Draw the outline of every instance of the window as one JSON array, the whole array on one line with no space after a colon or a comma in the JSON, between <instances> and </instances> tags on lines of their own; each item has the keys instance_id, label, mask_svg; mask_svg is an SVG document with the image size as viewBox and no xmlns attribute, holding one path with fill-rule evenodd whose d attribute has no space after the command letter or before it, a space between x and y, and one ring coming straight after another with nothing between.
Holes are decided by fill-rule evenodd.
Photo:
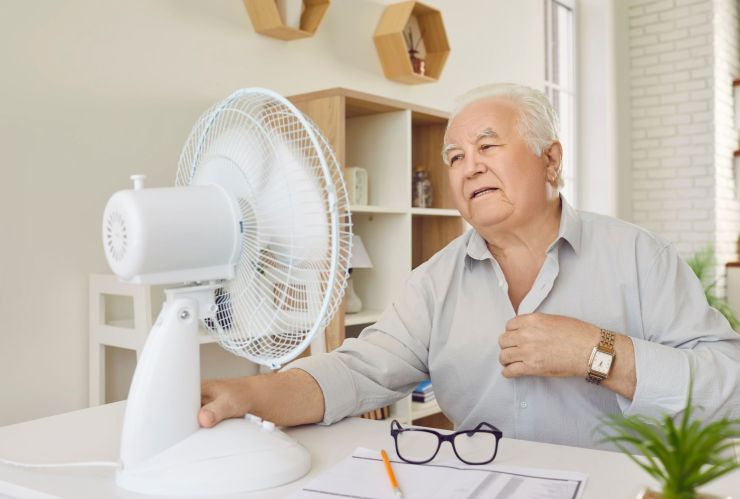
<instances>
[{"instance_id":1,"label":"window","mask_svg":"<svg viewBox=\"0 0 740 499\"><path fill-rule=\"evenodd\" d=\"M575 121L576 111L574 21L574 0L544 0L545 14L545 91L552 103L560 121L560 138L564 152L562 168L562 176L565 183L562 193L572 205L577 206L576 189L577 164L576 159Z\"/></svg>"}]
</instances>

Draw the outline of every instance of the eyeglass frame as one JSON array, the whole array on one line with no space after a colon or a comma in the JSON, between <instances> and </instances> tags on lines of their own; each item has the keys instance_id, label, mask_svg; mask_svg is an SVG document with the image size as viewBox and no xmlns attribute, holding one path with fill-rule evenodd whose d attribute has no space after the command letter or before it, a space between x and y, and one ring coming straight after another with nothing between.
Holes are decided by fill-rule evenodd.
<instances>
[{"instance_id":1,"label":"eyeglass frame","mask_svg":"<svg viewBox=\"0 0 740 499\"><path fill-rule=\"evenodd\" d=\"M464 463L472 466L489 464L494 460L498 452L499 440L503 438L503 432L493 425L486 422L482 422L475 428L471 430L460 430L446 435L429 428L404 428L398 420L394 419L391 423L391 435L394 441L396 453L400 459L411 464L425 464L431 462L437 455L443 442L449 442L457 458ZM455 446L454 441L455 437L461 434L470 434L473 433L491 433L495 439L495 447L493 455L490 459L484 462L471 462L464 459L459 455ZM399 450L397 436L401 433L406 431L426 432L435 435L438 439L437 447L430 459L417 461L403 458Z\"/></svg>"}]
</instances>

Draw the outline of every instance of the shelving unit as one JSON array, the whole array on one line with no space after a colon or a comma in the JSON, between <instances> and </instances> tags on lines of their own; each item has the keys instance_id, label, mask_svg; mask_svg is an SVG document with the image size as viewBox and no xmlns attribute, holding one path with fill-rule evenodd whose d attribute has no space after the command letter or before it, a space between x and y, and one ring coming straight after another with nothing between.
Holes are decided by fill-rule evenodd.
<instances>
[{"instance_id":1,"label":"shelving unit","mask_svg":"<svg viewBox=\"0 0 740 499\"><path fill-rule=\"evenodd\" d=\"M360 235L374 265L373 269L358 269L353 272L354 289L368 309L356 314L344 314L342 310L326 332L327 351L341 345L345 337L345 325L356 331L359 326L372 324L390 304L409 272L463 232L464 222L455 208L447 187L447 170L440 153L447 122L447 113L420 106L342 88L334 88L290 97L291 101L314 121L326 136L342 167L361 166L368 171L369 206L351 206L354 233ZM411 206L412 169L417 165L425 165L433 185L433 208L415 208ZM394 405L392 413L406 422L440 412L437 404L415 404L408 398Z\"/></svg>"},{"instance_id":2,"label":"shelving unit","mask_svg":"<svg viewBox=\"0 0 740 499\"><path fill-rule=\"evenodd\" d=\"M386 77L403 83L414 84L435 82L439 79L450 52L450 48L440 11L417 1L407 1L387 6L374 33L374 42ZM409 47L404 37L404 32L410 23L417 25L421 38L422 49L420 55L425 61L426 70L424 74L415 73L409 57Z\"/></svg>"},{"instance_id":3,"label":"shelving unit","mask_svg":"<svg viewBox=\"0 0 740 499\"><path fill-rule=\"evenodd\" d=\"M300 21L300 29L293 28L285 25L281 17L275 0L243 0L249 16L256 32L268 36L287 41L313 36L324 16L331 0L303 0L304 9Z\"/></svg>"}]
</instances>

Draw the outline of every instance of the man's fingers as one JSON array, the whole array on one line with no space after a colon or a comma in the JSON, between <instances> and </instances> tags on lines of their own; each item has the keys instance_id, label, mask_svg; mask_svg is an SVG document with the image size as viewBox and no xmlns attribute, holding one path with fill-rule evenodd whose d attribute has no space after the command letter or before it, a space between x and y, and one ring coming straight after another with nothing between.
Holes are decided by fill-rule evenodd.
<instances>
[{"instance_id":1,"label":"man's fingers","mask_svg":"<svg viewBox=\"0 0 740 499\"><path fill-rule=\"evenodd\" d=\"M502 371L502 375L507 378L514 378L523 376L528 375L526 365L522 362L514 362L505 366Z\"/></svg>"},{"instance_id":2,"label":"man's fingers","mask_svg":"<svg viewBox=\"0 0 740 499\"><path fill-rule=\"evenodd\" d=\"M203 427L209 428L215 425L224 419L236 416L235 415L232 407L226 396L216 398L203 406L200 410L198 416L199 424Z\"/></svg>"},{"instance_id":3,"label":"man's fingers","mask_svg":"<svg viewBox=\"0 0 740 499\"><path fill-rule=\"evenodd\" d=\"M205 406L200 409L198 416L198 422L201 427L208 428L212 427L218 423L216 416L212 410L207 407L209 406Z\"/></svg>"},{"instance_id":4,"label":"man's fingers","mask_svg":"<svg viewBox=\"0 0 740 499\"><path fill-rule=\"evenodd\" d=\"M519 362L523 360L522 355L522 349L518 347L511 347L502 349L499 356L499 360L502 365L506 366L514 362Z\"/></svg>"},{"instance_id":5,"label":"man's fingers","mask_svg":"<svg viewBox=\"0 0 740 499\"><path fill-rule=\"evenodd\" d=\"M216 392L213 381L203 381L201 384L201 405L204 405L212 401L216 397L215 392Z\"/></svg>"},{"instance_id":6,"label":"man's fingers","mask_svg":"<svg viewBox=\"0 0 740 499\"><path fill-rule=\"evenodd\" d=\"M516 331L506 331L499 336L499 346L502 350L508 348L519 346L521 342L521 337L520 332Z\"/></svg>"}]
</instances>

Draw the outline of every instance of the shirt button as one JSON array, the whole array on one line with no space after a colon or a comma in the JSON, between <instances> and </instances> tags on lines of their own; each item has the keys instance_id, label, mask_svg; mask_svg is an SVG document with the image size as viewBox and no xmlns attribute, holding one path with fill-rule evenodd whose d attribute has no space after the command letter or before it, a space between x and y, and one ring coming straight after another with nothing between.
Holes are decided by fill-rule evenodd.
<instances>
[{"instance_id":1,"label":"shirt button","mask_svg":"<svg viewBox=\"0 0 740 499\"><path fill-rule=\"evenodd\" d=\"M527 402L523 401L521 402L520 403L520 407L523 408L527 408L528 406Z\"/></svg>"},{"instance_id":2,"label":"shirt button","mask_svg":"<svg viewBox=\"0 0 740 499\"><path fill-rule=\"evenodd\" d=\"M501 287L505 286L504 285L504 282L501 280L498 281L498 286Z\"/></svg>"}]
</instances>

